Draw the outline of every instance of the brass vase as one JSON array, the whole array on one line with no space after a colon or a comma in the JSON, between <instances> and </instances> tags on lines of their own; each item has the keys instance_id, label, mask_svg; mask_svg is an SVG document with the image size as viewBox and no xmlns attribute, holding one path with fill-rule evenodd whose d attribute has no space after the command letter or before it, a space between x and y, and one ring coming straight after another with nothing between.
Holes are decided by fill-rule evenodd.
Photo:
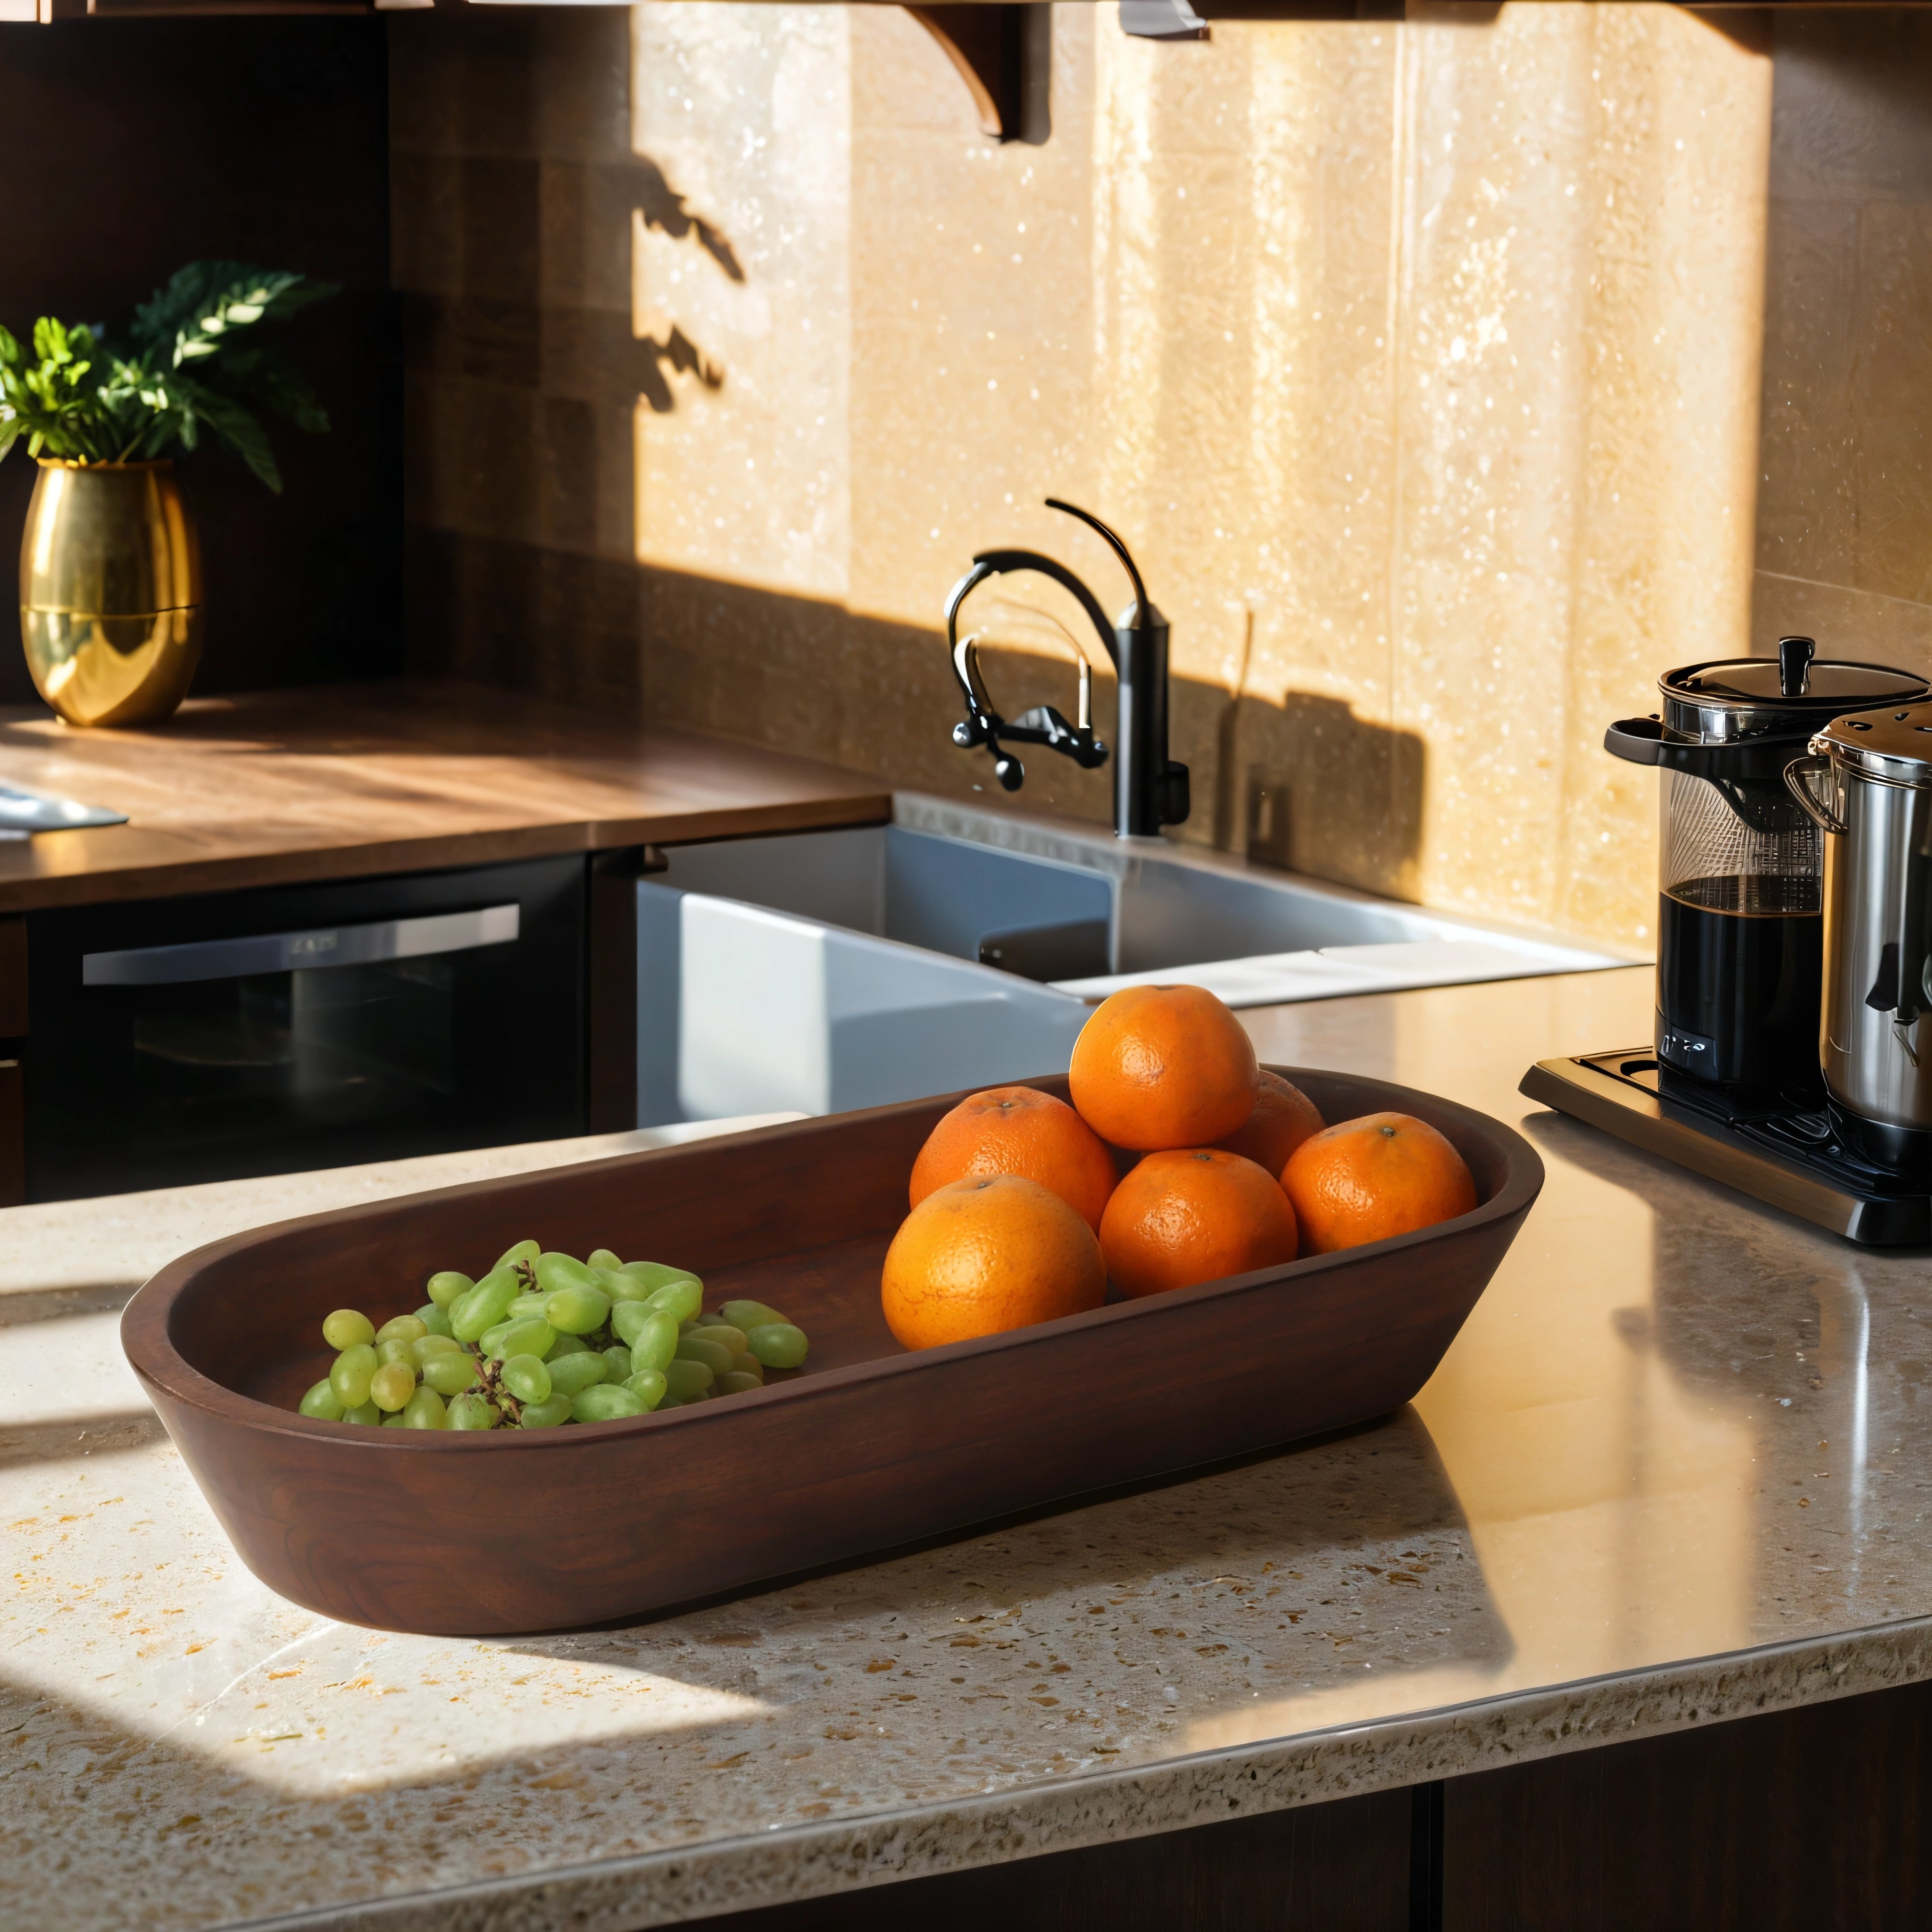
<instances>
[{"instance_id":1,"label":"brass vase","mask_svg":"<svg viewBox=\"0 0 1932 1932\"><path fill-rule=\"evenodd\" d=\"M21 630L28 668L40 696L70 724L82 726L151 724L170 716L185 696L200 655L202 629L201 564L197 530L170 461L89 465L43 458L26 520L20 559Z\"/></svg>"}]
</instances>

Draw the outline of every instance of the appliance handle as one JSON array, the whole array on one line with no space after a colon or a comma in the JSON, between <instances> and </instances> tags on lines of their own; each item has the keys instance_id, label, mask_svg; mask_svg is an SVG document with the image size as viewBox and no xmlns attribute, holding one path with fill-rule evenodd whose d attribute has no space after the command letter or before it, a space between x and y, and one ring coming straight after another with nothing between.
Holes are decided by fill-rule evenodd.
<instances>
[{"instance_id":1,"label":"appliance handle","mask_svg":"<svg viewBox=\"0 0 1932 1932\"><path fill-rule=\"evenodd\" d=\"M270 973L368 964L458 952L515 941L520 934L520 905L512 903L478 909L355 925L82 955L82 980L84 986L144 986L235 978Z\"/></svg>"},{"instance_id":2,"label":"appliance handle","mask_svg":"<svg viewBox=\"0 0 1932 1932\"><path fill-rule=\"evenodd\" d=\"M1850 829L1813 788L1812 779L1830 774L1831 760L1825 756L1808 754L1791 760L1784 769L1784 780L1790 794L1807 814L1828 833L1845 836Z\"/></svg>"},{"instance_id":3,"label":"appliance handle","mask_svg":"<svg viewBox=\"0 0 1932 1932\"><path fill-rule=\"evenodd\" d=\"M1714 782L1774 782L1783 766L1786 753L1802 739L1761 739L1707 742L1666 737L1660 720L1645 716L1619 721L1606 728L1603 743L1606 752L1628 762L1690 774Z\"/></svg>"}]
</instances>

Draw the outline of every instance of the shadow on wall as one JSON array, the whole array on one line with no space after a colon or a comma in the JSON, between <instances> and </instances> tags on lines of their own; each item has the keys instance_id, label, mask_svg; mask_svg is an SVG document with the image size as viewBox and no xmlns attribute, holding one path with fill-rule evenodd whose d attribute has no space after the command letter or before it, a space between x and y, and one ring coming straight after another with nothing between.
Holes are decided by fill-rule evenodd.
<instances>
[{"instance_id":1,"label":"shadow on wall","mask_svg":"<svg viewBox=\"0 0 1932 1932\"><path fill-rule=\"evenodd\" d=\"M950 742L960 703L940 631L856 614L836 603L676 572L418 526L408 532L409 620L413 668L532 692L552 699L731 736L875 772L896 785L950 796L1001 798L984 752L963 753ZM1412 898L1420 846L1426 748L1419 736L1366 721L1340 700L1291 691L1276 703L1186 677L1172 681L1172 750L1193 770L1195 811L1181 836L1256 860L1389 896ZM1112 818L1112 766L1091 772L1041 749L1028 757L1027 782L1012 805L1106 823ZM994 701L1007 716L1042 702L1072 711L1073 670L1064 661L988 647L982 655ZM1095 724L1104 738L1113 732L1112 682L1096 679Z\"/></svg>"}]
</instances>

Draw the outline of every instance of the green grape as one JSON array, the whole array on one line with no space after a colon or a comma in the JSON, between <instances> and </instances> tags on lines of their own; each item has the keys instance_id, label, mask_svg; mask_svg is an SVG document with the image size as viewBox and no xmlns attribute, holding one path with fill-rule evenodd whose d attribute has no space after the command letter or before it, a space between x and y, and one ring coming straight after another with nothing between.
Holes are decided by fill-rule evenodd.
<instances>
[{"instance_id":1,"label":"green grape","mask_svg":"<svg viewBox=\"0 0 1932 1932\"><path fill-rule=\"evenodd\" d=\"M402 1411L406 1426L416 1429L441 1429L446 1426L446 1411L443 1399L434 1389L426 1386L416 1388Z\"/></svg>"},{"instance_id":2,"label":"green grape","mask_svg":"<svg viewBox=\"0 0 1932 1932\"><path fill-rule=\"evenodd\" d=\"M622 1264L614 1252L606 1248L600 1248L592 1251L586 1258L586 1265L592 1270L600 1271L607 1270L614 1271L620 1269Z\"/></svg>"},{"instance_id":3,"label":"green grape","mask_svg":"<svg viewBox=\"0 0 1932 1932\"><path fill-rule=\"evenodd\" d=\"M607 1347L600 1352L607 1365L606 1379L613 1383L625 1382L634 1372L635 1367L629 1348L620 1342Z\"/></svg>"},{"instance_id":4,"label":"green grape","mask_svg":"<svg viewBox=\"0 0 1932 1932\"><path fill-rule=\"evenodd\" d=\"M688 1405L674 1395L667 1393L657 1404L656 1413L680 1408Z\"/></svg>"},{"instance_id":5,"label":"green grape","mask_svg":"<svg viewBox=\"0 0 1932 1932\"><path fill-rule=\"evenodd\" d=\"M464 1352L460 1345L448 1336L432 1333L419 1339L410 1346L412 1355L418 1368L436 1355L462 1355Z\"/></svg>"},{"instance_id":6,"label":"green grape","mask_svg":"<svg viewBox=\"0 0 1932 1932\"><path fill-rule=\"evenodd\" d=\"M459 1349L456 1353L430 1357L420 1365L422 1383L446 1398L458 1395L476 1384L480 1372L477 1363L469 1354Z\"/></svg>"},{"instance_id":7,"label":"green grape","mask_svg":"<svg viewBox=\"0 0 1932 1932\"><path fill-rule=\"evenodd\" d=\"M553 1364L562 1356L585 1352L589 1350L590 1345L580 1337L572 1335L559 1335L545 1360Z\"/></svg>"},{"instance_id":8,"label":"green grape","mask_svg":"<svg viewBox=\"0 0 1932 1932\"><path fill-rule=\"evenodd\" d=\"M298 1412L311 1419L340 1420L344 1412L344 1406L334 1394L330 1379L326 1378L312 1385L301 1400Z\"/></svg>"},{"instance_id":9,"label":"green grape","mask_svg":"<svg viewBox=\"0 0 1932 1932\"><path fill-rule=\"evenodd\" d=\"M346 1422L364 1425L379 1424L382 1420L382 1412L372 1401L344 1410L341 1420Z\"/></svg>"},{"instance_id":10,"label":"green grape","mask_svg":"<svg viewBox=\"0 0 1932 1932\"><path fill-rule=\"evenodd\" d=\"M726 1302L718 1312L721 1320L748 1334L753 1327L784 1322L786 1318L768 1305L757 1300L741 1299Z\"/></svg>"},{"instance_id":11,"label":"green grape","mask_svg":"<svg viewBox=\"0 0 1932 1932\"><path fill-rule=\"evenodd\" d=\"M593 1274L580 1260L561 1252L548 1251L539 1256L534 1265L537 1288L548 1295L566 1287L593 1285Z\"/></svg>"},{"instance_id":12,"label":"green grape","mask_svg":"<svg viewBox=\"0 0 1932 1932\"><path fill-rule=\"evenodd\" d=\"M430 1303L446 1312L460 1297L475 1285L470 1277L457 1270L442 1270L432 1275L427 1282L425 1292Z\"/></svg>"},{"instance_id":13,"label":"green grape","mask_svg":"<svg viewBox=\"0 0 1932 1932\"><path fill-rule=\"evenodd\" d=\"M488 1275L458 1300L450 1310L452 1335L460 1342L472 1342L478 1340L484 1332L504 1319L511 1304L524 1288L521 1276L507 1270Z\"/></svg>"},{"instance_id":14,"label":"green grape","mask_svg":"<svg viewBox=\"0 0 1932 1932\"><path fill-rule=\"evenodd\" d=\"M379 1366L386 1366L392 1362L400 1361L413 1366L415 1360L412 1340L406 1338L393 1337L386 1340L379 1340L375 1346Z\"/></svg>"},{"instance_id":15,"label":"green grape","mask_svg":"<svg viewBox=\"0 0 1932 1932\"><path fill-rule=\"evenodd\" d=\"M518 1354L529 1354L542 1359L548 1354L556 1340L555 1330L543 1320L536 1319L513 1322L500 1326L483 1340L484 1354L499 1360Z\"/></svg>"},{"instance_id":16,"label":"green grape","mask_svg":"<svg viewBox=\"0 0 1932 1932\"><path fill-rule=\"evenodd\" d=\"M523 1263L535 1264L541 1252L539 1244L533 1240L525 1240L514 1244L500 1256L490 1270L492 1274L514 1268Z\"/></svg>"},{"instance_id":17,"label":"green grape","mask_svg":"<svg viewBox=\"0 0 1932 1932\"><path fill-rule=\"evenodd\" d=\"M701 1361L679 1358L666 1364L663 1370L669 1394L685 1402L700 1396L715 1380L714 1370Z\"/></svg>"},{"instance_id":18,"label":"green grape","mask_svg":"<svg viewBox=\"0 0 1932 1932\"><path fill-rule=\"evenodd\" d=\"M386 1427L407 1427L406 1418L400 1411L382 1414L381 1420L381 1426Z\"/></svg>"},{"instance_id":19,"label":"green grape","mask_svg":"<svg viewBox=\"0 0 1932 1932\"><path fill-rule=\"evenodd\" d=\"M358 1406L368 1400L371 1380L379 1366L376 1350L365 1341L345 1347L332 1366L328 1378L335 1395L345 1409Z\"/></svg>"},{"instance_id":20,"label":"green grape","mask_svg":"<svg viewBox=\"0 0 1932 1932\"><path fill-rule=\"evenodd\" d=\"M734 1370L718 1377L715 1386L717 1391L722 1396L746 1392L763 1387L762 1378Z\"/></svg>"},{"instance_id":21,"label":"green grape","mask_svg":"<svg viewBox=\"0 0 1932 1932\"><path fill-rule=\"evenodd\" d=\"M703 1286L694 1278L686 1277L656 1288L647 1298L647 1305L666 1310L680 1324L694 1318L702 1310Z\"/></svg>"},{"instance_id":22,"label":"green grape","mask_svg":"<svg viewBox=\"0 0 1932 1932\"><path fill-rule=\"evenodd\" d=\"M448 1404L445 1426L449 1430L471 1431L489 1430L495 1426L499 1413L493 1402L481 1393L472 1391L459 1394Z\"/></svg>"},{"instance_id":23,"label":"green grape","mask_svg":"<svg viewBox=\"0 0 1932 1932\"><path fill-rule=\"evenodd\" d=\"M790 1323L775 1322L758 1325L751 1330L747 1339L748 1351L767 1368L794 1368L800 1366L806 1360L809 1342L804 1332Z\"/></svg>"},{"instance_id":24,"label":"green grape","mask_svg":"<svg viewBox=\"0 0 1932 1932\"><path fill-rule=\"evenodd\" d=\"M542 1402L523 1403L520 1412L520 1426L525 1429L553 1427L570 1420L573 1398L562 1394L554 1394Z\"/></svg>"},{"instance_id":25,"label":"green grape","mask_svg":"<svg viewBox=\"0 0 1932 1932\"><path fill-rule=\"evenodd\" d=\"M416 1310L416 1315L424 1323L426 1332L428 1335L448 1337L451 1336L451 1326L448 1313L442 1308L432 1302L427 1303Z\"/></svg>"},{"instance_id":26,"label":"green grape","mask_svg":"<svg viewBox=\"0 0 1932 1932\"><path fill-rule=\"evenodd\" d=\"M544 1316L552 1327L564 1332L589 1335L605 1325L612 1305L609 1298L592 1282L566 1285L550 1292L544 1307Z\"/></svg>"},{"instance_id":27,"label":"green grape","mask_svg":"<svg viewBox=\"0 0 1932 1932\"><path fill-rule=\"evenodd\" d=\"M554 1392L574 1396L586 1388L601 1383L605 1379L608 1366L602 1354L587 1350L546 1363Z\"/></svg>"},{"instance_id":28,"label":"green grape","mask_svg":"<svg viewBox=\"0 0 1932 1932\"><path fill-rule=\"evenodd\" d=\"M502 1384L520 1402L535 1404L545 1401L552 1394L551 1377L543 1360L534 1354L520 1353L510 1356L503 1361L500 1373Z\"/></svg>"},{"instance_id":29,"label":"green grape","mask_svg":"<svg viewBox=\"0 0 1932 1932\"><path fill-rule=\"evenodd\" d=\"M676 1325L666 1311L628 1303L614 1309L611 1319L614 1332L631 1347L633 1370L661 1369L675 1355L680 1338Z\"/></svg>"},{"instance_id":30,"label":"green grape","mask_svg":"<svg viewBox=\"0 0 1932 1932\"><path fill-rule=\"evenodd\" d=\"M665 1396L667 1388L665 1376L657 1370L645 1370L634 1373L625 1380L624 1386L640 1399L646 1413L654 1412Z\"/></svg>"},{"instance_id":31,"label":"green grape","mask_svg":"<svg viewBox=\"0 0 1932 1932\"><path fill-rule=\"evenodd\" d=\"M677 1345L675 1358L703 1364L715 1374L722 1374L730 1370L736 1352L694 1333L684 1335Z\"/></svg>"},{"instance_id":32,"label":"green grape","mask_svg":"<svg viewBox=\"0 0 1932 1932\"><path fill-rule=\"evenodd\" d=\"M391 1362L378 1367L371 1379L369 1388L370 1399L386 1412L398 1412L405 1406L416 1387L416 1378L412 1367L404 1362Z\"/></svg>"},{"instance_id":33,"label":"green grape","mask_svg":"<svg viewBox=\"0 0 1932 1932\"><path fill-rule=\"evenodd\" d=\"M715 1322L700 1324L692 1332L697 1336L715 1342L726 1348L734 1357L745 1352L748 1340L744 1332L736 1326Z\"/></svg>"},{"instance_id":34,"label":"green grape","mask_svg":"<svg viewBox=\"0 0 1932 1932\"><path fill-rule=\"evenodd\" d=\"M639 1395L622 1385L602 1384L585 1389L574 1399L572 1410L572 1419L582 1424L633 1418L646 1413L644 1402Z\"/></svg>"},{"instance_id":35,"label":"green grape","mask_svg":"<svg viewBox=\"0 0 1932 1932\"><path fill-rule=\"evenodd\" d=\"M541 1318L544 1316L548 1297L540 1291L532 1291L518 1294L509 1306L506 1318L511 1319Z\"/></svg>"},{"instance_id":36,"label":"green grape","mask_svg":"<svg viewBox=\"0 0 1932 1932\"><path fill-rule=\"evenodd\" d=\"M413 1341L428 1332L427 1324L415 1314L396 1316L384 1323L376 1332L374 1339L378 1346L386 1341L397 1339Z\"/></svg>"},{"instance_id":37,"label":"green grape","mask_svg":"<svg viewBox=\"0 0 1932 1932\"><path fill-rule=\"evenodd\" d=\"M652 1292L629 1273L619 1269L599 1269L594 1271L596 1286L616 1304L646 1302Z\"/></svg>"},{"instance_id":38,"label":"green grape","mask_svg":"<svg viewBox=\"0 0 1932 1932\"><path fill-rule=\"evenodd\" d=\"M687 1269L664 1264L644 1261L635 1261L622 1264L619 1271L632 1276L652 1292L674 1282L688 1280L698 1282L700 1279ZM700 1298L703 1285L699 1282Z\"/></svg>"},{"instance_id":39,"label":"green grape","mask_svg":"<svg viewBox=\"0 0 1932 1932\"><path fill-rule=\"evenodd\" d=\"M761 1387L765 1381L764 1366L747 1351L734 1359L728 1373L749 1376Z\"/></svg>"},{"instance_id":40,"label":"green grape","mask_svg":"<svg viewBox=\"0 0 1932 1932\"><path fill-rule=\"evenodd\" d=\"M332 1347L340 1352L359 1343L372 1342L376 1332L367 1316L354 1310L340 1309L331 1313L322 1323L323 1339Z\"/></svg>"}]
</instances>

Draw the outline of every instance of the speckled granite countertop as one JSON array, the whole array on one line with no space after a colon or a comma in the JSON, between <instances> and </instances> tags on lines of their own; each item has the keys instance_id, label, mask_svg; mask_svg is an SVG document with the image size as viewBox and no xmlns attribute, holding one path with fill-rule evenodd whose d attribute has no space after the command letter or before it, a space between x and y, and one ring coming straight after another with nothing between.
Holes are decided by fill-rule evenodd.
<instances>
[{"instance_id":1,"label":"speckled granite countertop","mask_svg":"<svg viewBox=\"0 0 1932 1932\"><path fill-rule=\"evenodd\" d=\"M1524 1122L1550 1168L1546 1192L1466 1330L1414 1408L1376 1428L875 1564L622 1630L487 1643L386 1636L320 1620L269 1594L236 1561L118 1356L116 1312L136 1282L170 1256L237 1226L616 1144L581 1143L0 1214L0 1510L13 1583L0 1629L0 1834L13 1900L42 1900L67 1932L296 1922L308 1928L631 1928L1387 1786L1916 1678L1932 1658L1932 1562L1924 1552L1932 1438L1916 1406L1932 1376L1932 1276L1924 1253L1862 1252L1522 1102L1514 1087L1531 1060L1644 1039L1650 976L1640 970L1338 1000L1244 1015L1265 1058L1382 1074Z\"/></svg>"}]
</instances>

